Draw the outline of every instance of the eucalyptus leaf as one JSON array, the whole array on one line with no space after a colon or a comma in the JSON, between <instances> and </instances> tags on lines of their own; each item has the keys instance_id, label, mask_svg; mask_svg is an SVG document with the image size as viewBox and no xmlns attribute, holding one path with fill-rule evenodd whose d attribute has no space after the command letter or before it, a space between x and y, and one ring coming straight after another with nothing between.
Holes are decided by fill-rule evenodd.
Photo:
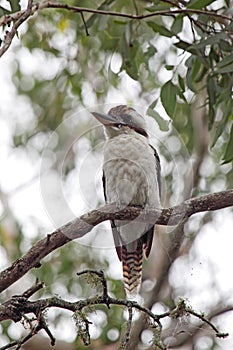
<instances>
[{"instance_id":1,"label":"eucalyptus leaf","mask_svg":"<svg viewBox=\"0 0 233 350\"><path fill-rule=\"evenodd\" d=\"M233 160L233 123L231 127L230 135L226 148L225 152L223 156L223 164L228 163Z\"/></svg>"},{"instance_id":2,"label":"eucalyptus leaf","mask_svg":"<svg viewBox=\"0 0 233 350\"><path fill-rule=\"evenodd\" d=\"M232 63L223 67L219 68L216 67L215 72L215 73L219 74L228 73L233 73L233 61Z\"/></svg>"},{"instance_id":3,"label":"eucalyptus leaf","mask_svg":"<svg viewBox=\"0 0 233 350\"><path fill-rule=\"evenodd\" d=\"M146 7L146 11L151 12L159 11L163 10L167 10L170 9L170 4L168 3L163 3L160 1L153 1L153 3L157 3L156 2L158 3L154 5L149 7Z\"/></svg>"},{"instance_id":4,"label":"eucalyptus leaf","mask_svg":"<svg viewBox=\"0 0 233 350\"><path fill-rule=\"evenodd\" d=\"M220 49L227 52L232 52L232 44L228 41L230 40L225 40L221 39L220 42Z\"/></svg>"},{"instance_id":5,"label":"eucalyptus leaf","mask_svg":"<svg viewBox=\"0 0 233 350\"><path fill-rule=\"evenodd\" d=\"M158 99L155 99L150 105L148 109L148 111L153 110L157 104L158 103Z\"/></svg>"},{"instance_id":6,"label":"eucalyptus leaf","mask_svg":"<svg viewBox=\"0 0 233 350\"><path fill-rule=\"evenodd\" d=\"M216 64L215 69L214 69L216 73L229 73L233 72L233 54L230 54L222 59L221 61Z\"/></svg>"},{"instance_id":7,"label":"eucalyptus leaf","mask_svg":"<svg viewBox=\"0 0 233 350\"><path fill-rule=\"evenodd\" d=\"M216 105L215 107L216 101L216 86L214 77L209 77L207 80L207 88L208 96L209 114L209 128L211 129L215 118L216 110Z\"/></svg>"},{"instance_id":8,"label":"eucalyptus leaf","mask_svg":"<svg viewBox=\"0 0 233 350\"><path fill-rule=\"evenodd\" d=\"M153 31L163 36L168 37L172 37L173 35L173 33L163 26L155 22L149 21L147 22L146 22L149 27L153 29Z\"/></svg>"},{"instance_id":9,"label":"eucalyptus leaf","mask_svg":"<svg viewBox=\"0 0 233 350\"><path fill-rule=\"evenodd\" d=\"M196 9L203 9L205 7L209 5L214 1L212 0L193 0L195 1L190 1L187 7L187 8Z\"/></svg>"},{"instance_id":10,"label":"eucalyptus leaf","mask_svg":"<svg viewBox=\"0 0 233 350\"><path fill-rule=\"evenodd\" d=\"M178 15L175 19L172 25L171 30L174 34L177 34L181 32L182 31L183 23L183 15Z\"/></svg>"},{"instance_id":11,"label":"eucalyptus leaf","mask_svg":"<svg viewBox=\"0 0 233 350\"><path fill-rule=\"evenodd\" d=\"M147 110L147 114L154 118L157 123L158 124L161 131L165 131L164 132L169 130L169 127L170 121L163 118L163 116L162 118L158 112L150 108Z\"/></svg>"},{"instance_id":12,"label":"eucalyptus leaf","mask_svg":"<svg viewBox=\"0 0 233 350\"><path fill-rule=\"evenodd\" d=\"M179 85L182 91L184 92L185 90L185 86L184 79L179 75L178 74L178 79Z\"/></svg>"},{"instance_id":13,"label":"eucalyptus leaf","mask_svg":"<svg viewBox=\"0 0 233 350\"><path fill-rule=\"evenodd\" d=\"M217 122L215 127L212 128L214 129L211 133L211 149L215 145L218 139L221 135L224 130L226 125L228 121L228 116L229 115L225 114L225 118L224 116L218 123Z\"/></svg>"},{"instance_id":14,"label":"eucalyptus leaf","mask_svg":"<svg viewBox=\"0 0 233 350\"><path fill-rule=\"evenodd\" d=\"M20 6L20 0L7 0L10 4L12 12L16 12L20 11L21 7Z\"/></svg>"},{"instance_id":15,"label":"eucalyptus leaf","mask_svg":"<svg viewBox=\"0 0 233 350\"><path fill-rule=\"evenodd\" d=\"M162 86L161 91L161 95L160 95L163 106L165 109L168 115L172 118L174 117L174 112L176 105L176 95L178 94L178 90L177 86L174 85L170 79L169 81Z\"/></svg>"},{"instance_id":16,"label":"eucalyptus leaf","mask_svg":"<svg viewBox=\"0 0 233 350\"><path fill-rule=\"evenodd\" d=\"M12 13L10 11L1 6L0 7L0 16L3 16L7 14Z\"/></svg>"}]
</instances>

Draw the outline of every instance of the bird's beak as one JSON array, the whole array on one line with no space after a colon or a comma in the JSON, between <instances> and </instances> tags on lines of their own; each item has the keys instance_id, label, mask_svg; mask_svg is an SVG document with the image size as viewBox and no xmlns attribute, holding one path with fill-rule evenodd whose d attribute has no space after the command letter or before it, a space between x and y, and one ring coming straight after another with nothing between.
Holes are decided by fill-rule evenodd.
<instances>
[{"instance_id":1,"label":"bird's beak","mask_svg":"<svg viewBox=\"0 0 233 350\"><path fill-rule=\"evenodd\" d=\"M99 113L95 112L92 112L92 115L100 122L104 125L108 126L112 126L118 123L119 123L119 121L110 115L106 114Z\"/></svg>"}]
</instances>

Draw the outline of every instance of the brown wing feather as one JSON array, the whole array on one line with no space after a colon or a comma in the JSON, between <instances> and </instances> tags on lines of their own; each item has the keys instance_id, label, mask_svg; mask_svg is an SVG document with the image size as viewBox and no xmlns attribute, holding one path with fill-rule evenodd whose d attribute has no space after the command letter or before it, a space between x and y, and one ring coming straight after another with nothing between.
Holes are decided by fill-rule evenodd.
<instances>
[{"instance_id":1,"label":"brown wing feather","mask_svg":"<svg viewBox=\"0 0 233 350\"><path fill-rule=\"evenodd\" d=\"M161 190L162 192L161 186L162 188L161 183L161 168L160 159L158 154L155 148L151 145L150 146L152 149L153 150L156 161L157 169L156 167L156 172L158 184L159 190L159 196L161 200Z\"/></svg>"},{"instance_id":2,"label":"brown wing feather","mask_svg":"<svg viewBox=\"0 0 233 350\"><path fill-rule=\"evenodd\" d=\"M151 227L147 233L142 237L143 239L143 247L145 250L145 257L148 258L150 253L153 241L154 233L154 227L155 226Z\"/></svg>"},{"instance_id":3,"label":"brown wing feather","mask_svg":"<svg viewBox=\"0 0 233 350\"><path fill-rule=\"evenodd\" d=\"M114 241L115 247L119 260L122 261L122 244L120 240L120 233L117 228L115 224L115 221L113 220L111 220L111 224L112 230Z\"/></svg>"}]
</instances>

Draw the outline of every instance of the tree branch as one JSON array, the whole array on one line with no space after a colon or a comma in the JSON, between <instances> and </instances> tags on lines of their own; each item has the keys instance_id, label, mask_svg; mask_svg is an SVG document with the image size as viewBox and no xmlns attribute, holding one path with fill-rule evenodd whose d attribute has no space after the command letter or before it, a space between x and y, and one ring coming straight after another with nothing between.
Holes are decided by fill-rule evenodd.
<instances>
[{"instance_id":1,"label":"tree branch","mask_svg":"<svg viewBox=\"0 0 233 350\"><path fill-rule=\"evenodd\" d=\"M0 57L7 51L10 46L13 39L17 32L17 30L21 24L29 18L32 13L32 5L33 1L32 0L28 0L27 10L21 12L21 14L15 22L10 31L7 31L5 34L4 43L0 50ZM6 18L12 16L7 15L9 16L3 16ZM6 24L10 25L11 21ZM5 24L4 21L1 25ZM1 19L0 21L1 23Z\"/></svg>"},{"instance_id":2,"label":"tree branch","mask_svg":"<svg viewBox=\"0 0 233 350\"><path fill-rule=\"evenodd\" d=\"M0 26L9 26L14 23L10 31L7 31L5 36L4 43L0 51L0 57L6 52L10 45L14 37L17 32L18 27L28 18L34 14L42 10L51 8L68 10L76 13L80 13L82 17L84 23L84 27L87 35L88 35L88 30L85 24L83 13L88 13L109 16L119 17L131 19L140 20L158 16L172 16L180 14L184 14L188 16L195 14L204 15L209 17L221 23L227 21L231 21L232 19L229 15L220 14L215 11L196 9L192 9L184 8L164 10L156 11L144 14L136 14L124 13L113 11L108 11L100 9L96 9L74 6L66 4L62 4L50 1L43 1L42 3L38 3L32 6L32 0L28 0L28 5L26 10L21 11L11 14L5 15L0 18Z\"/></svg>"},{"instance_id":3,"label":"tree branch","mask_svg":"<svg viewBox=\"0 0 233 350\"><path fill-rule=\"evenodd\" d=\"M200 14L208 16L213 18L217 20L225 20L232 21L231 17L226 15L217 13L216 11L196 9L186 9L188 8L177 9L161 10L150 12L146 14L134 14L112 11L108 11L101 9L95 9L83 7L73 6L71 5L58 3L50 1L43 1L42 3L34 5L31 12L32 15L37 12L41 10L51 8L68 10L73 12L82 13L87 13L120 17L139 20L157 16L172 16L175 14L181 14L179 13L188 14ZM23 13L24 15L25 10L21 11L15 13L11 15L4 15L0 21L0 26L3 24L7 24L13 20L18 19Z\"/></svg>"},{"instance_id":4,"label":"tree branch","mask_svg":"<svg viewBox=\"0 0 233 350\"><path fill-rule=\"evenodd\" d=\"M24 317L26 319L26 314L33 313L37 319L33 318L34 324L28 320L30 327L30 332L22 339L12 342L0 349L7 349L13 346L18 345L17 349L34 335L38 333L41 329L45 330L49 337L53 346L55 344L55 340L44 318L44 313L46 309L53 307L69 310L74 313L74 318L76 323L78 335L81 337L85 345L90 345L89 322L86 309L84 308L102 304L109 308L109 305L119 305L127 308L129 313L129 318L125 335L121 342L122 348L126 348L129 340L133 314L133 309L141 312L147 316L146 324L152 322L151 326L157 330L158 335L155 343L161 342L161 337L162 325L160 321L165 318L169 317L173 319L179 319L186 315L192 315L211 327L218 338L224 338L228 336L228 333L223 333L219 332L218 328L205 317L198 313L188 306L184 300L180 299L176 306L169 311L159 314L155 314L149 309L140 305L137 301L116 299L109 296L107 288L107 283L103 272L94 270L87 270L82 272L91 275L96 275L100 278L95 284L102 283L102 294L84 300L80 300L73 302L67 301L59 297L55 296L49 298L41 299L34 301L29 301L28 297L32 295L32 291L38 290L43 286L38 282L28 290L24 292L21 296L14 296L9 300L0 306L0 321L8 319L18 322ZM160 349L165 349L162 343Z\"/></svg>"},{"instance_id":5,"label":"tree branch","mask_svg":"<svg viewBox=\"0 0 233 350\"><path fill-rule=\"evenodd\" d=\"M95 226L104 221L109 220L135 220L141 222L145 222L153 224L173 226L188 218L194 214L201 212L217 210L228 207L233 206L233 190L229 190L190 199L185 201L182 204L166 209L145 210L138 207L127 207L119 209L116 204L108 204L83 215L79 218L77 218L61 227L38 242L23 256L18 259L9 267L0 273L0 293L19 279L34 267L39 267L42 259L54 250L62 246L72 240L82 237L87 233Z\"/></svg>"}]
</instances>

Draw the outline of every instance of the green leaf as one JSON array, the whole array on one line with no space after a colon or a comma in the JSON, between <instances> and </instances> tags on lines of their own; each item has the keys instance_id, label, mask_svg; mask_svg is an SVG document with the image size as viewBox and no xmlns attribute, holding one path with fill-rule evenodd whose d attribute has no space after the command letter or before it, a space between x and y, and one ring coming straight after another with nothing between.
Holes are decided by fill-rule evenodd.
<instances>
[{"instance_id":1,"label":"green leaf","mask_svg":"<svg viewBox=\"0 0 233 350\"><path fill-rule=\"evenodd\" d=\"M10 4L12 12L16 12L20 11L21 7L20 6L20 0L7 0Z\"/></svg>"},{"instance_id":2,"label":"green leaf","mask_svg":"<svg viewBox=\"0 0 233 350\"><path fill-rule=\"evenodd\" d=\"M186 76L186 80L188 88L194 92L196 92L196 90L193 84L192 72L193 64L194 66L195 57L191 56L186 60L185 64L188 68Z\"/></svg>"},{"instance_id":3,"label":"green leaf","mask_svg":"<svg viewBox=\"0 0 233 350\"><path fill-rule=\"evenodd\" d=\"M175 19L171 27L171 31L175 34L177 34L181 32L182 31L183 23L183 15L178 15Z\"/></svg>"},{"instance_id":4,"label":"green leaf","mask_svg":"<svg viewBox=\"0 0 233 350\"><path fill-rule=\"evenodd\" d=\"M179 75L178 74L178 79L179 85L182 91L184 92L185 90L185 86L183 78Z\"/></svg>"},{"instance_id":5,"label":"green leaf","mask_svg":"<svg viewBox=\"0 0 233 350\"><path fill-rule=\"evenodd\" d=\"M220 45L219 45L221 50L229 52L232 52L232 47L231 43L228 42L230 41L224 40L221 39L220 41Z\"/></svg>"},{"instance_id":6,"label":"green leaf","mask_svg":"<svg viewBox=\"0 0 233 350\"><path fill-rule=\"evenodd\" d=\"M224 67L217 69L215 72L219 74L228 73L232 73L233 71L233 61L232 63Z\"/></svg>"},{"instance_id":7,"label":"green leaf","mask_svg":"<svg viewBox=\"0 0 233 350\"><path fill-rule=\"evenodd\" d=\"M158 124L161 131L168 131L169 129L169 125L170 121L163 118L158 114L160 113L158 113L149 107L147 111L147 114L155 119Z\"/></svg>"},{"instance_id":8,"label":"green leaf","mask_svg":"<svg viewBox=\"0 0 233 350\"><path fill-rule=\"evenodd\" d=\"M219 41L222 40L226 40L227 38L227 37L226 33L222 32L219 32L219 33L209 36L208 37L201 40L200 41L199 43L191 45L190 48L196 51L204 50L207 47L205 46L210 46L215 45L221 42Z\"/></svg>"},{"instance_id":9,"label":"green leaf","mask_svg":"<svg viewBox=\"0 0 233 350\"><path fill-rule=\"evenodd\" d=\"M88 20L84 21L86 22L86 26L89 28L94 24L95 20L99 18L98 14L94 14L90 16ZM105 0L107 1L103 1L103 2L99 7L98 5L97 10L107 10L105 11L109 10L109 6L111 5L109 1Z\"/></svg>"},{"instance_id":10,"label":"green leaf","mask_svg":"<svg viewBox=\"0 0 233 350\"><path fill-rule=\"evenodd\" d=\"M148 111L151 110L153 110L157 104L158 100L159 99L155 99L150 105L148 109Z\"/></svg>"},{"instance_id":11,"label":"green leaf","mask_svg":"<svg viewBox=\"0 0 233 350\"><path fill-rule=\"evenodd\" d=\"M172 34L168 29L161 25L151 21L147 21L149 22L146 22L149 27L153 29L153 31L162 35L163 36L167 37L171 37L173 36L173 32Z\"/></svg>"},{"instance_id":12,"label":"green leaf","mask_svg":"<svg viewBox=\"0 0 233 350\"><path fill-rule=\"evenodd\" d=\"M202 66L201 65L201 70L200 70L198 75L195 79L195 82L198 83L202 81L206 74L207 74L208 70L206 67Z\"/></svg>"},{"instance_id":13,"label":"green leaf","mask_svg":"<svg viewBox=\"0 0 233 350\"><path fill-rule=\"evenodd\" d=\"M163 2L159 1L153 1L155 5L148 7L144 8L147 10L145 11L152 12L164 10L166 10L170 9L171 5L169 3L165 4L167 3L160 4Z\"/></svg>"},{"instance_id":14,"label":"green leaf","mask_svg":"<svg viewBox=\"0 0 233 350\"><path fill-rule=\"evenodd\" d=\"M226 150L223 157L223 164L227 163L233 160L233 124L232 124L230 133L230 137L228 142L227 145Z\"/></svg>"},{"instance_id":15,"label":"green leaf","mask_svg":"<svg viewBox=\"0 0 233 350\"><path fill-rule=\"evenodd\" d=\"M190 2L188 6L187 7L187 8L194 9L201 9L209 5L214 1L212 0L195 0L192 2Z\"/></svg>"},{"instance_id":16,"label":"green leaf","mask_svg":"<svg viewBox=\"0 0 233 350\"><path fill-rule=\"evenodd\" d=\"M215 69L214 69L216 73L228 73L233 72L233 54L230 54L222 59L221 61L216 64Z\"/></svg>"},{"instance_id":17,"label":"green leaf","mask_svg":"<svg viewBox=\"0 0 233 350\"><path fill-rule=\"evenodd\" d=\"M225 128L226 124L228 121L228 116L229 115L225 114L225 117L222 118L220 122L214 124L218 124L214 127L212 128L214 129L211 133L211 148L214 147L215 144Z\"/></svg>"},{"instance_id":18,"label":"green leaf","mask_svg":"<svg viewBox=\"0 0 233 350\"><path fill-rule=\"evenodd\" d=\"M196 54L196 51L191 44L186 42L182 40L178 41L180 42L174 44L174 46L180 49L191 53Z\"/></svg>"},{"instance_id":19,"label":"green leaf","mask_svg":"<svg viewBox=\"0 0 233 350\"><path fill-rule=\"evenodd\" d=\"M0 17L5 15L6 14L12 13L10 11L1 6L0 7Z\"/></svg>"},{"instance_id":20,"label":"green leaf","mask_svg":"<svg viewBox=\"0 0 233 350\"><path fill-rule=\"evenodd\" d=\"M154 55L157 51L157 49L152 45L150 45L146 52L147 57L149 57L149 58L153 56L154 56Z\"/></svg>"},{"instance_id":21,"label":"green leaf","mask_svg":"<svg viewBox=\"0 0 233 350\"><path fill-rule=\"evenodd\" d=\"M123 61L121 69L125 69L126 73L134 80L138 80L139 73L139 69L142 62L143 64L143 55L141 49L141 48L136 40L133 40L129 45L126 38L125 36L124 36L121 41L121 49L120 51L122 55Z\"/></svg>"},{"instance_id":22,"label":"green leaf","mask_svg":"<svg viewBox=\"0 0 233 350\"><path fill-rule=\"evenodd\" d=\"M173 118L176 105L176 96L178 92L178 90L177 86L174 85L170 79L169 81L162 86L160 95L163 106L170 117Z\"/></svg>"},{"instance_id":23,"label":"green leaf","mask_svg":"<svg viewBox=\"0 0 233 350\"><path fill-rule=\"evenodd\" d=\"M173 70L174 66L172 65L165 65L165 68L169 71Z\"/></svg>"},{"instance_id":24,"label":"green leaf","mask_svg":"<svg viewBox=\"0 0 233 350\"><path fill-rule=\"evenodd\" d=\"M195 58L193 63L192 70L192 80L195 81L196 79L201 66L201 64L198 58Z\"/></svg>"},{"instance_id":25,"label":"green leaf","mask_svg":"<svg viewBox=\"0 0 233 350\"><path fill-rule=\"evenodd\" d=\"M207 89L208 95L209 113L209 127L211 130L214 121L215 115L216 94L216 87L215 80L213 77L209 77L207 80Z\"/></svg>"},{"instance_id":26,"label":"green leaf","mask_svg":"<svg viewBox=\"0 0 233 350\"><path fill-rule=\"evenodd\" d=\"M222 59L216 66L216 67L220 67L218 68L228 65L229 63L233 63L233 54L231 54L227 56Z\"/></svg>"}]
</instances>

